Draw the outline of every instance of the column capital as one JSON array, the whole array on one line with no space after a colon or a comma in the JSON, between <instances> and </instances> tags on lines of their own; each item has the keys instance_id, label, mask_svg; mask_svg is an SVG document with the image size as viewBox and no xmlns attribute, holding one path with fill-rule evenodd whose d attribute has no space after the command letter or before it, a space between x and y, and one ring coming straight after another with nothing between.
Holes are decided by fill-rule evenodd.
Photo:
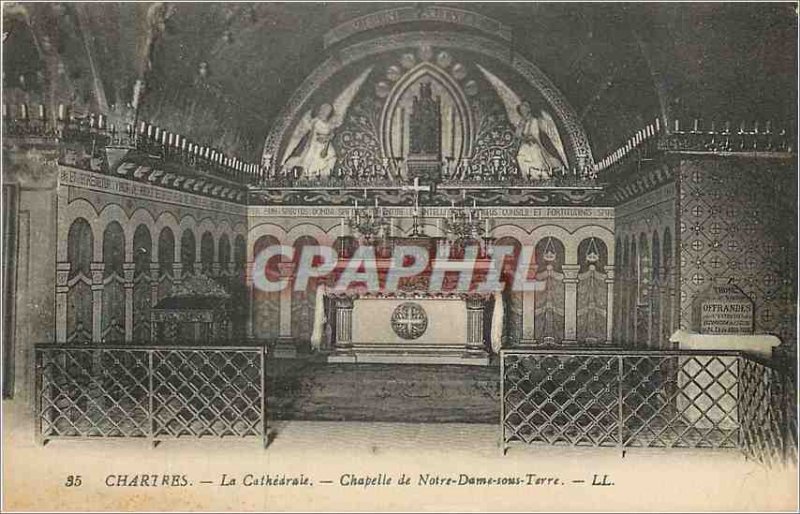
<instances>
[{"instance_id":1,"label":"column capital","mask_svg":"<svg viewBox=\"0 0 800 514\"><path fill-rule=\"evenodd\" d=\"M573 280L577 281L577 276L580 269L580 265L576 264L563 264L562 267L562 271L565 277L564 280L565 283L571 283L567 281Z\"/></svg>"}]
</instances>

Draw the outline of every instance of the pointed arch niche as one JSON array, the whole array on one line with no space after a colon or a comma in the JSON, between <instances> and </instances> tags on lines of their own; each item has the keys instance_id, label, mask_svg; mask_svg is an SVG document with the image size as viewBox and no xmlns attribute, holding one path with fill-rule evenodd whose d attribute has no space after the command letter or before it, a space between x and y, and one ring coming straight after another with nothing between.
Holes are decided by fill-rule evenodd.
<instances>
[{"instance_id":1,"label":"pointed arch niche","mask_svg":"<svg viewBox=\"0 0 800 514\"><path fill-rule=\"evenodd\" d=\"M440 145L442 158L452 158L457 161L471 155L471 149L474 123L465 94L457 81L441 68L431 62L422 62L410 70L397 81L385 101L381 115L381 142L383 155L391 159L407 158L410 145L410 117L413 112L414 99L418 97L422 84L430 84L433 98L440 102Z\"/></svg>"}]
</instances>

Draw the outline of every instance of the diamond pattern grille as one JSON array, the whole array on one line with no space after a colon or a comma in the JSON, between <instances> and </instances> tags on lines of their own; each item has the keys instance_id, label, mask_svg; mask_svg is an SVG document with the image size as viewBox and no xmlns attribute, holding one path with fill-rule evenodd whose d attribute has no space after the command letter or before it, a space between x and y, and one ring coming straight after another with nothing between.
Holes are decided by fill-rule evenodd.
<instances>
[{"instance_id":1,"label":"diamond pattern grille","mask_svg":"<svg viewBox=\"0 0 800 514\"><path fill-rule=\"evenodd\" d=\"M506 351L501 357L502 405L502 435L504 448L513 443L577 446L597 446L679 448L740 448L747 456L768 464L797 454L796 391L786 374L742 354L727 352L689 352L661 351L610 353L578 351Z\"/></svg>"},{"instance_id":2,"label":"diamond pattern grille","mask_svg":"<svg viewBox=\"0 0 800 514\"><path fill-rule=\"evenodd\" d=\"M38 435L42 441L60 438L132 437L150 438L154 441L177 438L265 436L266 429L264 375L264 348L188 348L86 347L55 345L40 345L36 347Z\"/></svg>"}]
</instances>

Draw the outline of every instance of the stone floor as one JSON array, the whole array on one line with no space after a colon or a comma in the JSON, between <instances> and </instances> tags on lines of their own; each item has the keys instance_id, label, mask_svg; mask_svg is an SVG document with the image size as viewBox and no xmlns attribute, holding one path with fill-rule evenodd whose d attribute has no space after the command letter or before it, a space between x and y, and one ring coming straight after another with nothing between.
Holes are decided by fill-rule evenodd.
<instances>
[{"instance_id":1,"label":"stone floor","mask_svg":"<svg viewBox=\"0 0 800 514\"><path fill-rule=\"evenodd\" d=\"M278 421L274 425L276 436L266 451L255 441L167 441L152 449L145 440L54 441L43 447L35 446L29 410L16 401L3 403L3 444L4 510L130 510L343 511L588 511L793 510L797 504L797 468L767 469L746 460L737 452L632 450L623 458L617 450L513 447L504 457L499 450L497 426L488 424L419 424L374 422ZM156 474L160 485L164 475L178 475L177 484L185 480L187 486L123 487L105 485L122 480L118 477ZM307 477L309 486L244 486L243 481L247 476ZM465 480L481 478L520 478L522 485L443 485L444 479ZM388 485L345 485L365 477L382 484L391 479ZM81 475L81 487L65 487L69 475ZM402 473L410 478L410 485L396 485ZM233 478L237 485L222 486Z\"/></svg>"}]
</instances>

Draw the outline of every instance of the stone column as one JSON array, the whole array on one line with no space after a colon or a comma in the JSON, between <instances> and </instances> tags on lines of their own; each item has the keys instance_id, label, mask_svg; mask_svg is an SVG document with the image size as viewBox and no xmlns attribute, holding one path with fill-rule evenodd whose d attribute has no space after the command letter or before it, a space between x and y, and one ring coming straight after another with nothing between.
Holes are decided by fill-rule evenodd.
<instances>
[{"instance_id":1,"label":"stone column","mask_svg":"<svg viewBox=\"0 0 800 514\"><path fill-rule=\"evenodd\" d=\"M68 296L69 288L68 283L70 267L70 262L58 262L56 268L56 343L67 343L67 318Z\"/></svg>"},{"instance_id":2,"label":"stone column","mask_svg":"<svg viewBox=\"0 0 800 514\"><path fill-rule=\"evenodd\" d=\"M466 352L466 357L482 357L486 355L484 339L484 315L485 299L478 297L471 297L466 300L467 318L467 329Z\"/></svg>"},{"instance_id":3,"label":"stone column","mask_svg":"<svg viewBox=\"0 0 800 514\"><path fill-rule=\"evenodd\" d=\"M577 277L580 266L576 264L565 265L561 266L564 274L565 298L565 304L564 308L565 318L565 327L563 344L577 344L577 285L578 281Z\"/></svg>"},{"instance_id":4,"label":"stone column","mask_svg":"<svg viewBox=\"0 0 800 514\"><path fill-rule=\"evenodd\" d=\"M135 264L131 262L127 262L123 264L124 284L125 306L125 313L124 324L125 342L133 342L133 322L134 284Z\"/></svg>"},{"instance_id":5,"label":"stone column","mask_svg":"<svg viewBox=\"0 0 800 514\"><path fill-rule=\"evenodd\" d=\"M615 271L613 266L607 264L606 269L606 277L605 281L607 288L607 308L606 315L607 319L606 336L606 342L610 343L613 339L614 315L614 289Z\"/></svg>"},{"instance_id":6,"label":"stone column","mask_svg":"<svg viewBox=\"0 0 800 514\"><path fill-rule=\"evenodd\" d=\"M92 282L91 288L92 292L92 343L100 343L102 339L102 313L103 291L104 288L103 279L105 264L101 262L91 262L90 267Z\"/></svg>"},{"instance_id":7,"label":"stone column","mask_svg":"<svg viewBox=\"0 0 800 514\"><path fill-rule=\"evenodd\" d=\"M352 353L352 321L353 299L346 296L340 296L335 298L336 310L336 335L334 351L338 354L348 354Z\"/></svg>"}]
</instances>

